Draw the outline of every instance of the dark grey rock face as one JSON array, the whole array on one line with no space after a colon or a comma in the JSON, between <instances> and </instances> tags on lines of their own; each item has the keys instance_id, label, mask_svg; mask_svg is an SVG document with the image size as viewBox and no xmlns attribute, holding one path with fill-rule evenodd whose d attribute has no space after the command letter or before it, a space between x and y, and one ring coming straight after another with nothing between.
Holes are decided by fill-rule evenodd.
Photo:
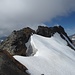
<instances>
[{"instance_id":1,"label":"dark grey rock face","mask_svg":"<svg viewBox=\"0 0 75 75\"><path fill-rule=\"evenodd\" d=\"M30 75L26 73L27 68L14 59L8 52L3 50L4 51L0 51L0 75Z\"/></svg>"},{"instance_id":2,"label":"dark grey rock face","mask_svg":"<svg viewBox=\"0 0 75 75\"><path fill-rule=\"evenodd\" d=\"M36 34L41 35L46 37L50 37L54 35L54 33L58 32L61 36L62 34L66 35L68 37L66 33L65 32L63 27L59 26L50 27L38 26L38 28L36 32ZM69 40L71 41L70 38Z\"/></svg>"},{"instance_id":3,"label":"dark grey rock face","mask_svg":"<svg viewBox=\"0 0 75 75\"><path fill-rule=\"evenodd\" d=\"M46 37L50 37L53 36L57 31L61 36L61 37L65 38L61 35L65 35L68 39L71 43L72 42L66 33L63 27L59 26L49 27L39 26L36 32L36 34L41 35Z\"/></svg>"},{"instance_id":4,"label":"dark grey rock face","mask_svg":"<svg viewBox=\"0 0 75 75\"><path fill-rule=\"evenodd\" d=\"M24 55L25 56L26 55L26 51L27 47L26 48L25 44L28 40L30 37L33 32L34 34L34 30L33 30L28 27L23 29L22 29L18 31L14 31L11 33L12 34L8 36L6 40L1 43L0 48L2 50L6 50L12 55Z\"/></svg>"},{"instance_id":5,"label":"dark grey rock face","mask_svg":"<svg viewBox=\"0 0 75 75\"><path fill-rule=\"evenodd\" d=\"M39 26L37 30L36 29L36 34L41 35L45 37L50 37L54 34L53 29L54 28L50 27Z\"/></svg>"}]
</instances>

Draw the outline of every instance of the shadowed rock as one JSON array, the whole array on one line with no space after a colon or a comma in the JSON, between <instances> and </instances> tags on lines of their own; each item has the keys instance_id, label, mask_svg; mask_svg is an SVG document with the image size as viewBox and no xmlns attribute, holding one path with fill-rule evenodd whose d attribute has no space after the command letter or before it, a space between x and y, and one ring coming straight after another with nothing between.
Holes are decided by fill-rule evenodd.
<instances>
[{"instance_id":1,"label":"shadowed rock","mask_svg":"<svg viewBox=\"0 0 75 75\"><path fill-rule=\"evenodd\" d=\"M0 75L30 75L26 73L27 68L13 58L7 51L3 50L4 51L0 51Z\"/></svg>"}]
</instances>

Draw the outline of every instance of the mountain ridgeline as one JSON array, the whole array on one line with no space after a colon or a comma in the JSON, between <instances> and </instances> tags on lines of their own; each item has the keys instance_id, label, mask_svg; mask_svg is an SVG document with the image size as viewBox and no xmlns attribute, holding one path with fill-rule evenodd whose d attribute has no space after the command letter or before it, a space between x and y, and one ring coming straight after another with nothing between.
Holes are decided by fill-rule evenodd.
<instances>
[{"instance_id":1,"label":"mountain ridgeline","mask_svg":"<svg viewBox=\"0 0 75 75\"><path fill-rule=\"evenodd\" d=\"M67 46L68 46L73 50L75 50L75 48L72 43L72 42L66 33L63 27L59 26L50 27L42 26L38 26L38 29L36 31L30 28L29 27L25 28L22 29L17 31L15 29L2 43L1 41L0 48L0 75L31 75L27 72L28 68L24 65L23 65L15 59L12 57L15 55L19 55L27 57L29 55L27 55L29 51L27 50L27 46L26 45L28 42L31 36L31 35L35 34L50 38L53 36L55 35L53 34L59 33L60 37L66 41L67 42ZM40 74L43 75L45 74Z\"/></svg>"},{"instance_id":2,"label":"mountain ridgeline","mask_svg":"<svg viewBox=\"0 0 75 75\"><path fill-rule=\"evenodd\" d=\"M64 30L64 28L60 26L48 27L42 26L38 26L38 29L36 31L30 28L29 27L25 28L22 29L17 31L15 30L10 34L12 35L10 35L6 38L7 39L3 41L0 45L0 50L6 50L12 55L21 55L26 56L26 52L27 48L25 44L26 43L27 43L31 35L36 34L46 37L50 37L53 36L57 31L63 39L67 41L68 45L69 46L73 49L74 49L68 42L63 35L65 35L70 42L72 43L72 42Z\"/></svg>"}]
</instances>

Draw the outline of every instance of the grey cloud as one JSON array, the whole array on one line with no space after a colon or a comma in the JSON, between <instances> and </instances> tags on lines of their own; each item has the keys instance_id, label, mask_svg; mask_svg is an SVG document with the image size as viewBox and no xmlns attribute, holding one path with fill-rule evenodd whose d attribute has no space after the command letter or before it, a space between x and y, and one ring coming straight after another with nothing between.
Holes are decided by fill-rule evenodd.
<instances>
[{"instance_id":1,"label":"grey cloud","mask_svg":"<svg viewBox=\"0 0 75 75\"><path fill-rule=\"evenodd\" d=\"M38 26L35 24L42 23L48 21L49 21L54 18L58 16L64 16L74 11L75 11L75 0L0 0L0 28L1 30L0 35L6 34L10 34L11 31L15 29L19 29L25 27L25 26L29 26L33 28L35 28Z\"/></svg>"}]
</instances>

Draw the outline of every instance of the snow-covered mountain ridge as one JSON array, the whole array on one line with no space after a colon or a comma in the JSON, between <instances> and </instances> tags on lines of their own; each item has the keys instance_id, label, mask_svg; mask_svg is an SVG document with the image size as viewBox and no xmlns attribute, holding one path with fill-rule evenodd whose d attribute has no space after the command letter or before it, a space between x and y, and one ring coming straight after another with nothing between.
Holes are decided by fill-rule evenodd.
<instances>
[{"instance_id":1,"label":"snow-covered mountain ridge","mask_svg":"<svg viewBox=\"0 0 75 75\"><path fill-rule=\"evenodd\" d=\"M0 68L0 74L4 74L10 75L11 74L10 73L8 74L8 68L6 71L5 68L6 66L3 65L5 64L8 65L9 69L11 70L13 69L14 70L15 66L14 65L15 64L17 64L18 70L19 68L22 73L22 75L75 75L75 62L74 64L75 60L75 48L72 43L72 42L65 31L63 27L59 26L50 27L44 26L39 26L37 30L34 30L28 27L17 31L16 30L11 33L0 45L0 53L2 53L1 58L0 56L0 60L3 60L3 61L0 62L0 67L1 66L4 67L4 68ZM12 64L14 67L14 68L9 66L8 63L9 65L9 60L8 58L10 58L11 56L11 66ZM5 56L4 58L3 56L6 54L7 54L7 59L5 59L6 61L8 59L7 64L4 60ZM13 72L11 75L15 74L13 75L18 74L19 75L17 72L13 71ZM15 61L16 58L17 61L15 62L13 62L12 63L12 58ZM6 63L2 64L1 63L5 62ZM18 61L21 63L16 62ZM23 68L24 66L25 68L25 69Z\"/></svg>"},{"instance_id":2,"label":"snow-covered mountain ridge","mask_svg":"<svg viewBox=\"0 0 75 75\"><path fill-rule=\"evenodd\" d=\"M32 75L75 75L75 51L73 50L69 47L67 42L61 37L59 33L55 33L51 38L47 37L39 36L41 35L33 34L30 38L30 39L27 43L29 49L29 51L31 47L32 52L31 56L27 57L15 55L14 58L24 65L28 68L28 72ZM66 37L65 34L64 36Z\"/></svg>"},{"instance_id":3,"label":"snow-covered mountain ridge","mask_svg":"<svg viewBox=\"0 0 75 75\"><path fill-rule=\"evenodd\" d=\"M27 46L24 44L27 43L32 34L35 34L40 35L46 37L52 37L57 31L59 33L61 37L67 41L69 47L70 46L73 50L74 48L73 47L69 42L73 43L72 42L71 40L70 40L63 27L59 26L50 27L44 26L38 26L38 29L36 30L34 30L30 28L29 27L25 28L22 29L17 31L15 30L6 38L7 39L3 41L0 45L0 49L2 50L6 50L12 55L21 55L26 56L27 54L26 55ZM64 34L66 37L66 38L63 36Z\"/></svg>"}]
</instances>

